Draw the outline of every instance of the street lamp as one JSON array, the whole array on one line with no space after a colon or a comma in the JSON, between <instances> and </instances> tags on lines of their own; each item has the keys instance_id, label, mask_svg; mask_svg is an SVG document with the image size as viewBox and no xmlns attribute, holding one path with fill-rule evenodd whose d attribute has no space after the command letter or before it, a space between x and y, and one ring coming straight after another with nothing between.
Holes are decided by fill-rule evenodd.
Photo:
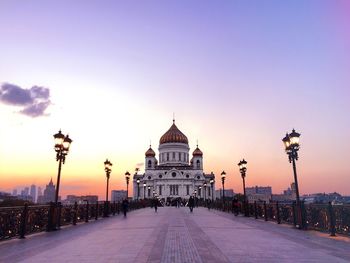
<instances>
[{"instance_id":1,"label":"street lamp","mask_svg":"<svg viewBox=\"0 0 350 263\"><path fill-rule=\"evenodd\" d=\"M150 197L150 191L151 187L149 185L148 187L148 197Z\"/></svg>"},{"instance_id":2,"label":"street lamp","mask_svg":"<svg viewBox=\"0 0 350 263\"><path fill-rule=\"evenodd\" d=\"M222 196L224 202L225 200L225 195L224 184L226 175L225 171L222 171L221 176L222 183L223 195Z\"/></svg>"},{"instance_id":3,"label":"street lamp","mask_svg":"<svg viewBox=\"0 0 350 263\"><path fill-rule=\"evenodd\" d=\"M136 181L137 183L137 200L139 200L140 188L139 187L140 181L139 177Z\"/></svg>"},{"instance_id":4,"label":"street lamp","mask_svg":"<svg viewBox=\"0 0 350 263\"><path fill-rule=\"evenodd\" d=\"M57 181L55 197L55 203L57 206L59 193L60 179L61 171L61 167L65 162L66 155L68 154L70 145L72 141L67 134L66 136L60 132L62 131L60 129L58 133L53 135L54 137L55 142L56 160L57 161L59 162L58 171Z\"/></svg>"},{"instance_id":5,"label":"street lamp","mask_svg":"<svg viewBox=\"0 0 350 263\"><path fill-rule=\"evenodd\" d=\"M109 181L111 170L112 172L111 166L112 168L112 164L107 158L106 161L104 163L106 175L107 180L106 187L106 199L105 204L104 217L108 217L108 203Z\"/></svg>"},{"instance_id":6,"label":"street lamp","mask_svg":"<svg viewBox=\"0 0 350 263\"><path fill-rule=\"evenodd\" d=\"M202 193L202 186L199 186L198 188L199 190L199 194L198 192L199 199L201 199Z\"/></svg>"},{"instance_id":7,"label":"street lamp","mask_svg":"<svg viewBox=\"0 0 350 263\"><path fill-rule=\"evenodd\" d=\"M214 201L214 190L213 192L214 179L212 179L214 178L210 179L211 191L212 197L212 201Z\"/></svg>"},{"instance_id":8,"label":"street lamp","mask_svg":"<svg viewBox=\"0 0 350 263\"><path fill-rule=\"evenodd\" d=\"M125 177L127 186L127 193L126 196L128 200L128 190L130 177L130 173L128 171L125 173Z\"/></svg>"},{"instance_id":9,"label":"street lamp","mask_svg":"<svg viewBox=\"0 0 350 263\"><path fill-rule=\"evenodd\" d=\"M108 203L108 196L109 182L110 174L112 170L111 168L113 164L107 159L106 160L104 163L106 175L107 180L106 193L106 200Z\"/></svg>"},{"instance_id":10,"label":"street lamp","mask_svg":"<svg viewBox=\"0 0 350 263\"><path fill-rule=\"evenodd\" d=\"M241 175L243 181L243 185L244 201L243 199L244 205L244 212L247 217L247 205L246 192L245 181L247 166L247 162L243 158L238 164Z\"/></svg>"},{"instance_id":11,"label":"street lamp","mask_svg":"<svg viewBox=\"0 0 350 263\"><path fill-rule=\"evenodd\" d=\"M203 187L204 185L204 200L206 200L206 194L207 182L204 182Z\"/></svg>"},{"instance_id":12,"label":"street lamp","mask_svg":"<svg viewBox=\"0 0 350 263\"><path fill-rule=\"evenodd\" d=\"M146 185L147 187L146 183L143 183L144 191L144 198L142 199L145 199Z\"/></svg>"},{"instance_id":13,"label":"street lamp","mask_svg":"<svg viewBox=\"0 0 350 263\"><path fill-rule=\"evenodd\" d=\"M155 197L155 190L153 190L153 197Z\"/></svg>"},{"instance_id":14,"label":"street lamp","mask_svg":"<svg viewBox=\"0 0 350 263\"><path fill-rule=\"evenodd\" d=\"M287 133L285 137L282 140L284 144L286 153L287 153L289 160L289 162L293 164L294 179L295 183L296 199L297 206L301 205L300 204L299 190L298 185L297 176L296 165L295 161L298 160L298 151L300 147L299 142L300 138L300 134L298 133L293 129L291 133L289 134Z\"/></svg>"}]
</instances>

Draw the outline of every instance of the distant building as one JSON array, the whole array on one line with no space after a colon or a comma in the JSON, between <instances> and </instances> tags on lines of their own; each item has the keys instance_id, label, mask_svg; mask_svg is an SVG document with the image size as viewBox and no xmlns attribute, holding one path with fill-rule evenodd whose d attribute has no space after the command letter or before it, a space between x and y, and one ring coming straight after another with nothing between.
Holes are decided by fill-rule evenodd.
<instances>
[{"instance_id":1,"label":"distant building","mask_svg":"<svg viewBox=\"0 0 350 263\"><path fill-rule=\"evenodd\" d=\"M76 201L79 204L83 204L87 202L87 201L92 204L98 202L98 196L96 195L77 196L75 195L67 195L67 197L64 201L65 204L74 204Z\"/></svg>"},{"instance_id":2,"label":"distant building","mask_svg":"<svg viewBox=\"0 0 350 263\"><path fill-rule=\"evenodd\" d=\"M264 187L260 186L257 186L253 187L246 187L246 193L247 199L249 203L254 203L255 201L259 202L264 201L268 203L270 202L272 195L272 188L269 186Z\"/></svg>"},{"instance_id":3,"label":"distant building","mask_svg":"<svg viewBox=\"0 0 350 263\"><path fill-rule=\"evenodd\" d=\"M37 201L38 203L38 199L42 196L43 196L42 189L39 185L37 193Z\"/></svg>"},{"instance_id":4,"label":"distant building","mask_svg":"<svg viewBox=\"0 0 350 263\"><path fill-rule=\"evenodd\" d=\"M31 196L34 203L36 202L36 186L35 185L31 185L30 190L30 196Z\"/></svg>"},{"instance_id":5,"label":"distant building","mask_svg":"<svg viewBox=\"0 0 350 263\"><path fill-rule=\"evenodd\" d=\"M54 202L55 200L55 186L52 181L52 177L48 185L46 185L46 187L44 191L44 194L38 198L38 203L45 203Z\"/></svg>"},{"instance_id":6,"label":"distant building","mask_svg":"<svg viewBox=\"0 0 350 263\"><path fill-rule=\"evenodd\" d=\"M291 183L291 187L283 191L283 194L273 194L271 198L272 201L275 202L291 202L296 200L296 196L295 183Z\"/></svg>"},{"instance_id":7,"label":"distant building","mask_svg":"<svg viewBox=\"0 0 350 263\"><path fill-rule=\"evenodd\" d=\"M225 198L233 198L235 194L234 193L233 189L226 189L224 190L225 194ZM215 190L215 194L216 198L220 198L221 199L223 195L223 190L221 189L217 190Z\"/></svg>"},{"instance_id":8,"label":"distant building","mask_svg":"<svg viewBox=\"0 0 350 263\"><path fill-rule=\"evenodd\" d=\"M128 191L122 190L112 190L111 193L111 202L120 202L126 198L127 192Z\"/></svg>"},{"instance_id":9,"label":"distant building","mask_svg":"<svg viewBox=\"0 0 350 263\"><path fill-rule=\"evenodd\" d=\"M22 195L29 196L29 187L25 187L23 193L24 194Z\"/></svg>"},{"instance_id":10,"label":"distant building","mask_svg":"<svg viewBox=\"0 0 350 263\"><path fill-rule=\"evenodd\" d=\"M13 189L12 195L15 196L17 196L18 192L17 193L17 189Z\"/></svg>"},{"instance_id":11,"label":"distant building","mask_svg":"<svg viewBox=\"0 0 350 263\"><path fill-rule=\"evenodd\" d=\"M11 194L9 193L4 192L0 192L0 202L1 202L10 198L11 198Z\"/></svg>"}]
</instances>

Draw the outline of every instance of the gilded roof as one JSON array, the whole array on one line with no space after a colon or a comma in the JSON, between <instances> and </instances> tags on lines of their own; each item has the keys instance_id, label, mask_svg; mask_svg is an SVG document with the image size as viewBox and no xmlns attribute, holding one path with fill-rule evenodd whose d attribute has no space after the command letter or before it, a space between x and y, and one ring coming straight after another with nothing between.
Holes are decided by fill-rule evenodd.
<instances>
[{"instance_id":1,"label":"gilded roof","mask_svg":"<svg viewBox=\"0 0 350 263\"><path fill-rule=\"evenodd\" d=\"M175 124L174 122L173 124L170 128L160 139L160 144L167 143L181 143L188 144L188 140L186 136L179 130Z\"/></svg>"},{"instance_id":2,"label":"gilded roof","mask_svg":"<svg viewBox=\"0 0 350 263\"><path fill-rule=\"evenodd\" d=\"M203 153L198 147L197 145L197 147L193 152L193 156L202 156L203 154Z\"/></svg>"},{"instance_id":3,"label":"gilded roof","mask_svg":"<svg viewBox=\"0 0 350 263\"><path fill-rule=\"evenodd\" d=\"M145 152L146 157L155 157L156 154L155 154L154 150L150 147L146 152L146 154Z\"/></svg>"}]
</instances>

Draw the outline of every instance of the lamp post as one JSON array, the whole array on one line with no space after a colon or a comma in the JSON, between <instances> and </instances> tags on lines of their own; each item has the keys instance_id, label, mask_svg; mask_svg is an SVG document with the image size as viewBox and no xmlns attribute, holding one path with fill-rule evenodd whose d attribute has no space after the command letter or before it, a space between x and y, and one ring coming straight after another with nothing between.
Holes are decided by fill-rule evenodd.
<instances>
[{"instance_id":1,"label":"lamp post","mask_svg":"<svg viewBox=\"0 0 350 263\"><path fill-rule=\"evenodd\" d=\"M66 155L68 154L70 145L72 141L67 134L65 137L65 135L61 133L61 129L57 134L53 135L54 137L55 143L56 159L59 163L58 169L57 184L56 186L55 201L56 206L58 203L59 189L60 183L61 167L65 162Z\"/></svg>"},{"instance_id":2,"label":"lamp post","mask_svg":"<svg viewBox=\"0 0 350 263\"><path fill-rule=\"evenodd\" d=\"M300 140L300 134L295 131L295 129L293 129L291 133L286 135L282 140L284 144L286 153L288 156L289 162L292 163L293 169L295 186L296 198L297 215L300 223L299 228L303 228L303 216L301 212L301 206L299 192L298 182L297 178L296 163L295 161L298 160L298 152L300 148L299 142Z\"/></svg>"},{"instance_id":3,"label":"lamp post","mask_svg":"<svg viewBox=\"0 0 350 263\"><path fill-rule=\"evenodd\" d=\"M140 182L140 181L139 177L136 181L137 183L137 200L139 200L140 190L139 186Z\"/></svg>"},{"instance_id":4,"label":"lamp post","mask_svg":"<svg viewBox=\"0 0 350 263\"><path fill-rule=\"evenodd\" d=\"M150 197L150 193L151 189L150 191L151 187L149 185L148 187L148 197Z\"/></svg>"},{"instance_id":5,"label":"lamp post","mask_svg":"<svg viewBox=\"0 0 350 263\"><path fill-rule=\"evenodd\" d=\"M146 183L143 183L144 192L144 196L143 199L145 199L146 185L147 187Z\"/></svg>"},{"instance_id":6,"label":"lamp post","mask_svg":"<svg viewBox=\"0 0 350 263\"><path fill-rule=\"evenodd\" d=\"M106 187L106 197L104 213L104 217L108 217L108 198L109 186L109 182L110 174L112 170L111 167L112 167L112 163L107 159L106 160L104 163L106 175L107 180Z\"/></svg>"},{"instance_id":7,"label":"lamp post","mask_svg":"<svg viewBox=\"0 0 350 263\"><path fill-rule=\"evenodd\" d=\"M212 201L214 201L214 190L213 192L214 188L213 190L214 183L214 179L212 179L214 178L210 179L211 191L212 197Z\"/></svg>"},{"instance_id":8,"label":"lamp post","mask_svg":"<svg viewBox=\"0 0 350 263\"><path fill-rule=\"evenodd\" d=\"M223 193L222 196L224 202L225 200L225 195L224 184L226 175L225 171L222 171L221 175L222 185Z\"/></svg>"},{"instance_id":9,"label":"lamp post","mask_svg":"<svg viewBox=\"0 0 350 263\"><path fill-rule=\"evenodd\" d=\"M246 192L245 181L247 166L247 162L243 158L238 164L241 175L243 181L243 185L244 201L243 199L244 205L244 212L245 216L248 216L247 211L247 203Z\"/></svg>"},{"instance_id":10,"label":"lamp post","mask_svg":"<svg viewBox=\"0 0 350 263\"><path fill-rule=\"evenodd\" d=\"M300 205L300 201L298 183L297 176L296 165L295 161L298 160L298 152L300 148L299 142L300 138L300 134L298 133L293 129L291 133L289 134L287 133L285 137L282 140L284 144L286 153L287 153L289 160L290 163L292 163L293 167L295 185L296 197L296 203L298 207Z\"/></svg>"},{"instance_id":11,"label":"lamp post","mask_svg":"<svg viewBox=\"0 0 350 263\"><path fill-rule=\"evenodd\" d=\"M207 184L205 181L203 185L204 187L204 201L206 201L206 194Z\"/></svg>"},{"instance_id":12,"label":"lamp post","mask_svg":"<svg viewBox=\"0 0 350 263\"><path fill-rule=\"evenodd\" d=\"M153 190L153 197L155 197L155 190Z\"/></svg>"},{"instance_id":13,"label":"lamp post","mask_svg":"<svg viewBox=\"0 0 350 263\"><path fill-rule=\"evenodd\" d=\"M198 194L200 200L202 196L202 186L199 186L198 189Z\"/></svg>"},{"instance_id":14,"label":"lamp post","mask_svg":"<svg viewBox=\"0 0 350 263\"><path fill-rule=\"evenodd\" d=\"M128 171L125 173L125 177L127 186L127 192L126 197L128 200L128 190L130 177L130 173Z\"/></svg>"}]
</instances>

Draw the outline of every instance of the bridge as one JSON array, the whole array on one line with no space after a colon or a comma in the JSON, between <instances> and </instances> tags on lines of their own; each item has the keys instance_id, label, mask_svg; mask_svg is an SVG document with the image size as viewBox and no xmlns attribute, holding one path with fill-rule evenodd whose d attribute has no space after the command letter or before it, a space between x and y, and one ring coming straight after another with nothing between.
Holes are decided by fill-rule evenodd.
<instances>
[{"instance_id":1,"label":"bridge","mask_svg":"<svg viewBox=\"0 0 350 263\"><path fill-rule=\"evenodd\" d=\"M212 209L210 210L204 207L195 208L192 214L187 207L160 207L157 213L150 207L130 211L125 218L121 214L105 218L101 220L88 220L88 223L79 223L75 225L62 226L60 231L43 232L27 235L25 239L14 238L0 242L0 262L135 262L264 262L350 262L350 237L338 235L334 237L318 231L305 231L296 229L292 225L282 224L243 216Z\"/></svg>"}]
</instances>

